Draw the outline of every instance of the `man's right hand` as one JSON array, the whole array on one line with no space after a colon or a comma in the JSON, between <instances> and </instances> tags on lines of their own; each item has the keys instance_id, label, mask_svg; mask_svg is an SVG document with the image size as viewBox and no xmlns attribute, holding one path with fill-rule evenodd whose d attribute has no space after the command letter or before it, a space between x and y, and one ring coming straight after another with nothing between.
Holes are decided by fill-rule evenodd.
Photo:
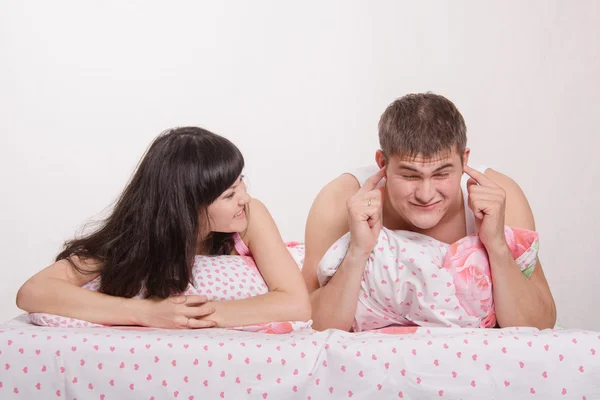
<instances>
[{"instance_id":1,"label":"man's right hand","mask_svg":"<svg viewBox=\"0 0 600 400\"><path fill-rule=\"evenodd\" d=\"M203 318L215 312L215 307L206 304L208 299L204 296L192 295L182 295L180 296L174 296L164 299L134 299L142 302L139 315L139 325L156 328L175 329L192 329L214 327L216 322Z\"/></svg>"},{"instance_id":2,"label":"man's right hand","mask_svg":"<svg viewBox=\"0 0 600 400\"><path fill-rule=\"evenodd\" d=\"M382 218L383 188L378 187L379 182L385 177L385 166L368 179L364 184L347 202L349 231L351 235L351 242L348 252L354 256L364 257L371 252L375 245L379 234L382 228Z\"/></svg>"}]
</instances>

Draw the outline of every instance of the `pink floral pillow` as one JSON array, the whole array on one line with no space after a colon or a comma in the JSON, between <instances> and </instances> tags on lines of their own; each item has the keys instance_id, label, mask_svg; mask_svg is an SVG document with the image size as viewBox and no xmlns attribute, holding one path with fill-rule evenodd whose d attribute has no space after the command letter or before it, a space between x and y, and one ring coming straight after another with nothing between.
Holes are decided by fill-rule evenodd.
<instances>
[{"instance_id":1,"label":"pink floral pillow","mask_svg":"<svg viewBox=\"0 0 600 400\"><path fill-rule=\"evenodd\" d=\"M444 259L443 266L453 277L453 281L455 288L455 293L459 303L469 316L484 316L480 327L490 327L495 325L496 321L493 302L491 273L488 256L484 246L477 235L470 235L451 245ZM516 228L505 227L505 234L508 246L517 265L525 276L529 278L537 262L537 256L539 245L537 232Z\"/></svg>"},{"instance_id":2,"label":"pink floral pillow","mask_svg":"<svg viewBox=\"0 0 600 400\"><path fill-rule=\"evenodd\" d=\"M492 291L492 280L488 256L485 248L477 235L470 235L450 245L421 234L405 231L395 231L383 228L365 266L352 329L357 332L396 325L463 327L492 327L496 322ZM525 276L529 277L536 265L539 242L537 233L521 229L505 227L506 240L517 265ZM320 285L324 285L334 275L345 256L350 242L350 235L346 234L332 245L319 263L317 274Z\"/></svg>"}]
</instances>

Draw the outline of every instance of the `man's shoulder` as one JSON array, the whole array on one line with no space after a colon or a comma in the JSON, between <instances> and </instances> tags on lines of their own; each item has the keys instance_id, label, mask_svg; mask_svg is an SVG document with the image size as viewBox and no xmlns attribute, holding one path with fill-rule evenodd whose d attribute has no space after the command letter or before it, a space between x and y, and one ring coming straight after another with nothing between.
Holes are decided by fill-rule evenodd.
<instances>
[{"instance_id":1,"label":"man's shoulder","mask_svg":"<svg viewBox=\"0 0 600 400\"><path fill-rule=\"evenodd\" d=\"M502 173L492 169L487 169L484 174L488 177L503 189L505 193L506 205L506 212L505 221L507 225L528 229L535 230L535 224L532 211L528 200L525 194L519 185L510 177Z\"/></svg>"},{"instance_id":2,"label":"man's shoulder","mask_svg":"<svg viewBox=\"0 0 600 400\"><path fill-rule=\"evenodd\" d=\"M508 195L515 191L521 192L521 188L519 186L511 177L491 168L487 168L484 174L488 177L495 183L501 187Z\"/></svg>"},{"instance_id":3,"label":"man's shoulder","mask_svg":"<svg viewBox=\"0 0 600 400\"><path fill-rule=\"evenodd\" d=\"M321 190L315 199L312 208L312 214L319 214L319 218L333 218L335 214L345 215L346 211L346 201L360 189L359 183L353 175L349 174L342 174L325 185Z\"/></svg>"},{"instance_id":4,"label":"man's shoulder","mask_svg":"<svg viewBox=\"0 0 600 400\"><path fill-rule=\"evenodd\" d=\"M343 173L334 179L327 185L324 187L330 187L339 190L354 192L358 191L360 188L360 184L357 178L353 175L349 173Z\"/></svg>"},{"instance_id":5,"label":"man's shoulder","mask_svg":"<svg viewBox=\"0 0 600 400\"><path fill-rule=\"evenodd\" d=\"M334 179L324 186L319 196L334 202L345 202L348 198L354 194L360 189L360 185L357 179L352 174L344 173Z\"/></svg>"}]
</instances>

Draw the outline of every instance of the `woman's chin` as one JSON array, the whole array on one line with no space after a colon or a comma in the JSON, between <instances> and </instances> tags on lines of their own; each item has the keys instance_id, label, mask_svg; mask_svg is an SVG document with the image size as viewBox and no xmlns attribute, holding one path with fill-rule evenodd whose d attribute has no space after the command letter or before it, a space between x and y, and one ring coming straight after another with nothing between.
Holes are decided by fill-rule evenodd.
<instances>
[{"instance_id":1,"label":"woman's chin","mask_svg":"<svg viewBox=\"0 0 600 400\"><path fill-rule=\"evenodd\" d=\"M241 220L236 221L232 224L231 224L227 232L232 233L239 233L244 232L247 228L248 224L246 219Z\"/></svg>"}]
</instances>

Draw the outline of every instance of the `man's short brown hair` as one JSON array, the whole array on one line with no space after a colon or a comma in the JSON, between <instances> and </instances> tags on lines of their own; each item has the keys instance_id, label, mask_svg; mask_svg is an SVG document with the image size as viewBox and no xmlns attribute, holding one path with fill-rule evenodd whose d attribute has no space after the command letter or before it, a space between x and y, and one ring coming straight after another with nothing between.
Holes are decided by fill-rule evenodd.
<instances>
[{"instance_id":1,"label":"man's short brown hair","mask_svg":"<svg viewBox=\"0 0 600 400\"><path fill-rule=\"evenodd\" d=\"M441 157L445 156L455 149L462 159L466 146L466 125L462 116L454 104L443 96L430 93L419 93L417 94L408 94L396 100L390 104L381 117L379 123L379 139L381 148L386 158L397 155L405 159L420 156L426 158Z\"/></svg>"}]
</instances>

